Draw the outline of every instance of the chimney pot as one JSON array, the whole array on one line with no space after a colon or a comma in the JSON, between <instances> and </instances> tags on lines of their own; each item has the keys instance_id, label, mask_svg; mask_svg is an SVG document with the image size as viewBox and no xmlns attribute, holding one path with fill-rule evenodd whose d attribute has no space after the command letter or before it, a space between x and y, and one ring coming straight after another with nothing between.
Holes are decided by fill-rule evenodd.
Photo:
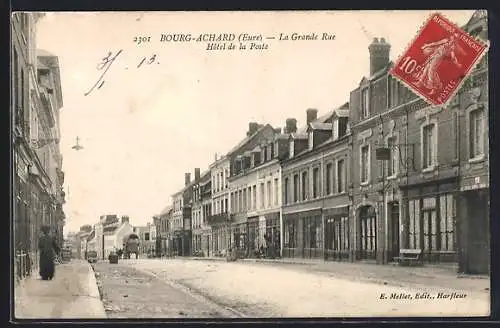
<instances>
[{"instance_id":1,"label":"chimney pot","mask_svg":"<svg viewBox=\"0 0 500 328\"><path fill-rule=\"evenodd\" d=\"M250 122L249 124L249 128L247 134L247 136L251 136L252 135L259 129L260 125L256 122Z\"/></svg>"},{"instance_id":2,"label":"chimney pot","mask_svg":"<svg viewBox=\"0 0 500 328\"><path fill-rule=\"evenodd\" d=\"M306 123L308 124L313 121L317 119L317 115L318 111L317 109L307 109L306 112Z\"/></svg>"},{"instance_id":3,"label":"chimney pot","mask_svg":"<svg viewBox=\"0 0 500 328\"><path fill-rule=\"evenodd\" d=\"M286 129L287 133L295 133L297 130L297 120L294 118L290 118L286 119Z\"/></svg>"},{"instance_id":4,"label":"chimney pot","mask_svg":"<svg viewBox=\"0 0 500 328\"><path fill-rule=\"evenodd\" d=\"M380 38L380 42L377 38L374 38L372 43L368 47L370 55L370 75L372 75L385 67L389 64L389 60L390 48L391 48L390 44L386 42L385 38Z\"/></svg>"}]
</instances>

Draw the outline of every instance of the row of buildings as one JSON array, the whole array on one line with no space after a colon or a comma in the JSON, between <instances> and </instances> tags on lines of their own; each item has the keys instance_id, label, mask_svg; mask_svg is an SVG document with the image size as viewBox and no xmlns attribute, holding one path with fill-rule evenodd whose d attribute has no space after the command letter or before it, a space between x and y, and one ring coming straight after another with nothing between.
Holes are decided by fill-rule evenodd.
<instances>
[{"instance_id":1,"label":"row of buildings","mask_svg":"<svg viewBox=\"0 0 500 328\"><path fill-rule=\"evenodd\" d=\"M87 251L95 251L99 259L106 259L111 252L116 252L124 249L124 242L129 236L133 234L137 236L139 240L139 254L147 256L153 256L156 249L156 226L150 223L144 226L131 226L129 217L125 215L120 217L115 214L110 215L104 215L100 216L99 221L93 225L83 225L78 232L74 234L74 238L72 238L72 246L75 258L85 259Z\"/></svg>"},{"instance_id":2,"label":"row of buildings","mask_svg":"<svg viewBox=\"0 0 500 328\"><path fill-rule=\"evenodd\" d=\"M450 104L445 107L431 106L388 74L392 64L389 59L390 45L384 38L375 38L369 47L370 71L351 92L346 103L320 116L316 109L307 109L303 126L298 127L296 118L287 119L284 129L250 122L246 137L223 156L215 159L204 173L195 168L193 181L187 172L184 187L172 196L172 203L154 218L162 251L176 255L194 255L217 256L235 248L240 257L268 256L311 258L339 261L365 261L383 264L392 262L402 249L420 249L426 263L455 263L459 272L489 274L489 180L488 125L488 57L484 57L468 77ZM464 27L472 36L487 40L487 20L483 11L477 11Z\"/></svg>"},{"instance_id":3,"label":"row of buildings","mask_svg":"<svg viewBox=\"0 0 500 328\"><path fill-rule=\"evenodd\" d=\"M12 16L11 33L12 38L11 57L11 124L12 166L13 170L12 181L12 229L14 245L14 269L17 277L22 279L38 267L38 249L36 241L42 225L50 226L52 234L56 236L59 246L62 246L65 215L62 208L65 201L65 194L63 190L64 174L62 167L62 158L59 145L60 135L60 127L59 112L63 103L58 57L36 47L36 24L43 15L38 13L16 13Z\"/></svg>"}]
</instances>

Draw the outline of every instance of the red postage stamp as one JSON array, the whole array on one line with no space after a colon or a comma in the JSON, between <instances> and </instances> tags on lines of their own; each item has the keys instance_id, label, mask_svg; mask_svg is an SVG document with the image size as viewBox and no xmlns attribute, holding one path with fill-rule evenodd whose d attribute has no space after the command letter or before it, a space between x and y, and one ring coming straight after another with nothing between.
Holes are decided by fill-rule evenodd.
<instances>
[{"instance_id":1,"label":"red postage stamp","mask_svg":"<svg viewBox=\"0 0 500 328\"><path fill-rule=\"evenodd\" d=\"M423 97L433 105L445 105L453 96L470 71L486 51L488 47L487 43L475 39L437 12L431 16L413 42L393 66L390 73L403 82L415 92Z\"/></svg>"}]
</instances>

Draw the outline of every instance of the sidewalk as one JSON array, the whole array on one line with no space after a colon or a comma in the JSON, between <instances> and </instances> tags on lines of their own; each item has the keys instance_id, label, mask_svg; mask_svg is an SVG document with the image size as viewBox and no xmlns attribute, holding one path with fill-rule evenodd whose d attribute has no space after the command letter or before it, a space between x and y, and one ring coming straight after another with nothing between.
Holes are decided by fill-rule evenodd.
<instances>
[{"instance_id":1,"label":"sidewalk","mask_svg":"<svg viewBox=\"0 0 500 328\"><path fill-rule=\"evenodd\" d=\"M78 260L73 260L69 263L56 265L56 272L53 281L45 281L40 279L37 272L23 281L18 285L15 286L15 306L13 318L20 319L70 319L106 318L104 307L100 298L93 269L86 261Z\"/></svg>"},{"instance_id":2,"label":"sidewalk","mask_svg":"<svg viewBox=\"0 0 500 328\"><path fill-rule=\"evenodd\" d=\"M386 284L404 286L408 284L439 286L443 288L448 288L481 292L489 292L490 284L490 277L478 275L466 275L457 273L456 265L442 265L438 266L429 264L425 264L419 267L408 267L395 264L378 265L374 263L354 262L345 262L299 259L285 258L283 259L238 259L237 262L249 263L269 263L287 265L297 265L299 269L310 270L318 272L326 273L332 276L343 277L349 277L350 279L366 281L386 285ZM196 260L219 261L226 261L225 257L187 257L186 259Z\"/></svg>"}]
</instances>

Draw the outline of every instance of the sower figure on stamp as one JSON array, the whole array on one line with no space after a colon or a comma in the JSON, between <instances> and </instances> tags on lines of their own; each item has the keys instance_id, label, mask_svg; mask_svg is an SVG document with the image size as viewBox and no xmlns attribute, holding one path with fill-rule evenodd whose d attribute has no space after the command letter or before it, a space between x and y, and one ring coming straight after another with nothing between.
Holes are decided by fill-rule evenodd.
<instances>
[{"instance_id":1,"label":"sower figure on stamp","mask_svg":"<svg viewBox=\"0 0 500 328\"><path fill-rule=\"evenodd\" d=\"M459 46L456 37L451 34L449 38L445 38L439 41L424 44L421 48L424 54L429 56L428 57L422 67L422 68L416 76L416 86L423 86L428 89L430 89L429 94L433 94L442 88L442 83L438 73L438 67L444 60L451 59L457 67L462 67L456 56L455 51L456 50L465 55L465 51Z\"/></svg>"},{"instance_id":2,"label":"sower figure on stamp","mask_svg":"<svg viewBox=\"0 0 500 328\"><path fill-rule=\"evenodd\" d=\"M38 244L40 255L40 259L39 264L40 268L39 272L42 280L50 280L54 277L55 271L55 264L54 262L56 254L60 251L54 238L50 234L50 227L45 225L41 227L42 234L39 239Z\"/></svg>"}]
</instances>

